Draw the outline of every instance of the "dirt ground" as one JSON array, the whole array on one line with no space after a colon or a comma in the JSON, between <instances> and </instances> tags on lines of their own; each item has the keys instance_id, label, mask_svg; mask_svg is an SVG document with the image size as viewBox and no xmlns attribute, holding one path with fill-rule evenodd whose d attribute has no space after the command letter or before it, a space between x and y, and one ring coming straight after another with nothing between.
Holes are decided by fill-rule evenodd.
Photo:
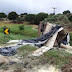
<instances>
[{"instance_id":1,"label":"dirt ground","mask_svg":"<svg viewBox=\"0 0 72 72\"><path fill-rule=\"evenodd\" d=\"M62 72L72 72L72 63L68 64L65 65L61 68Z\"/></svg>"},{"instance_id":2,"label":"dirt ground","mask_svg":"<svg viewBox=\"0 0 72 72\"><path fill-rule=\"evenodd\" d=\"M46 61L40 61L40 57L33 57L29 56L32 54L32 50L31 52L32 48L29 50L29 47L27 52L27 48L25 49L23 48L23 49L18 50L17 54L13 56L8 56L10 57L0 55L0 61L1 59L4 60L4 63L2 60L2 63L0 63L0 72L72 72L72 58L70 58L70 64L67 64L62 67L61 70L57 68L54 64L50 64ZM70 50L66 50L66 52L72 53L72 51Z\"/></svg>"},{"instance_id":3,"label":"dirt ground","mask_svg":"<svg viewBox=\"0 0 72 72\"><path fill-rule=\"evenodd\" d=\"M39 57L32 57L30 56L32 52L30 52L24 51L27 53L23 53L21 54L21 52L23 52L18 50L18 53L16 55L7 57L8 56L2 56L1 54L0 59L1 60L5 60L3 61L5 62L2 61L2 63L0 63L0 72L62 72L58 69L57 69L55 65L49 64L46 62L45 61L41 62L39 59ZM24 54L26 55L21 55L23 54Z\"/></svg>"},{"instance_id":4,"label":"dirt ground","mask_svg":"<svg viewBox=\"0 0 72 72\"><path fill-rule=\"evenodd\" d=\"M2 64L0 68L0 72L60 72L60 71L58 68L57 70L55 66L44 63L40 63L40 61L35 58L36 57L31 58L27 56L26 56L24 60L21 56L18 56L17 54L14 56L8 57L10 60L9 64Z\"/></svg>"}]
</instances>

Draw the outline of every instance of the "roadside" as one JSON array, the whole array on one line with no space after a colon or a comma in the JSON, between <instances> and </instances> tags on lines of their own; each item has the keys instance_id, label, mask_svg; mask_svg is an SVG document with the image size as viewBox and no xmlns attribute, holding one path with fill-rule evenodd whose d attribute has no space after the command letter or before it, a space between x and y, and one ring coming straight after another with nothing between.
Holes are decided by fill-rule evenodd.
<instances>
[{"instance_id":1,"label":"roadside","mask_svg":"<svg viewBox=\"0 0 72 72\"><path fill-rule=\"evenodd\" d=\"M58 48L50 50L42 55L43 56L37 57L30 57L29 55L34 51L37 49L38 49L38 47L34 47L27 45L28 46L24 46L20 47L17 51L17 54L13 56L8 57L4 56L1 55L0 60L3 62L1 63L0 64L0 72L52 72L50 71L55 72L53 71L57 72L61 72L57 70L59 69L60 71L61 69L65 71L66 69L64 68L66 64L69 64L71 63L72 59L72 55L70 51L68 52L67 50L67 52L64 50L59 50ZM14 23L12 26L8 24L7 23L8 27L12 28L11 29L11 33L8 37L8 40L5 34L4 36L4 34L1 30L0 34L1 38L0 36L0 44L1 42L3 46L6 46L6 42L10 40L10 39L14 40L19 39L31 39L36 37L37 33L37 26L34 27L34 25L27 25L23 26L26 28L24 30L20 31L18 28L19 24L15 25ZM3 22L3 26L1 23L2 27L1 28L5 25ZM69 68L68 65L67 66L66 68ZM3 56L4 59L2 59ZM4 60L4 63L3 61Z\"/></svg>"},{"instance_id":2,"label":"roadside","mask_svg":"<svg viewBox=\"0 0 72 72\"><path fill-rule=\"evenodd\" d=\"M30 57L30 54L33 54L31 53L37 49L39 48L37 47L35 47L27 45L25 46L20 47L17 51L17 54L13 56L7 57L4 56L4 58L8 61L9 59L9 62L5 64L6 63L0 63L0 72L60 72L60 69L67 64L69 64L72 57L72 54L70 54L62 50L55 49L51 50L50 50L42 55L43 56L37 57ZM2 56L0 59L1 61Z\"/></svg>"}]
</instances>

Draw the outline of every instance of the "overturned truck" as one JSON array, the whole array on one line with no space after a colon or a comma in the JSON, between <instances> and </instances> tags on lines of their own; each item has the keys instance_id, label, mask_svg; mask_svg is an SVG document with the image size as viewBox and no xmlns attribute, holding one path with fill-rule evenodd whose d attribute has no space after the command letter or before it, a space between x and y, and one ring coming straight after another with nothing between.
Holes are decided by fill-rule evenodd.
<instances>
[{"instance_id":1,"label":"overturned truck","mask_svg":"<svg viewBox=\"0 0 72 72\"><path fill-rule=\"evenodd\" d=\"M45 43L43 43L42 47L39 49L35 51L34 51L34 53L32 54L33 56L39 56L42 55L45 52L55 47L59 47L59 48L72 49L72 47L70 45L69 42L70 42L70 36L69 36L69 33L65 32L64 28L61 25L52 24L47 22L47 23L43 24L42 23L39 25L39 30L38 31L39 33L38 34L40 34L40 31L41 31L41 34L42 36L45 36L45 39L46 37L48 38L46 39L47 41ZM39 35L38 35L39 36ZM39 37L40 38L40 37ZM43 39L44 39L44 38Z\"/></svg>"},{"instance_id":2,"label":"overturned truck","mask_svg":"<svg viewBox=\"0 0 72 72\"><path fill-rule=\"evenodd\" d=\"M28 39L14 40L9 41L8 43L15 42L16 40L17 44L14 46L6 47L1 49L0 52L0 54L7 56L10 56L16 54L16 49L20 47L20 46L27 45L37 46L40 47L40 48L32 53L32 56L39 56L43 54L45 52L49 50L54 47L56 47L67 48L65 49L70 48L71 49L72 48L69 43L70 40L69 35L69 34L65 32L63 27L60 25L55 25L54 23L54 25L50 23L48 23L48 22L44 24L40 23L40 26L38 32L38 36L41 32L41 36L37 38L33 39Z\"/></svg>"}]
</instances>

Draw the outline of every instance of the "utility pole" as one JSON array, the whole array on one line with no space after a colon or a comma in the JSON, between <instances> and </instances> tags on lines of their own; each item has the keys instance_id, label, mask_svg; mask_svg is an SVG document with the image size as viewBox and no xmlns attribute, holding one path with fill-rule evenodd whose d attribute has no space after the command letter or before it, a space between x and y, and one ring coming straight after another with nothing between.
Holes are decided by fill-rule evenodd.
<instances>
[{"instance_id":1,"label":"utility pole","mask_svg":"<svg viewBox=\"0 0 72 72\"><path fill-rule=\"evenodd\" d=\"M58 8L53 7L54 11L54 16L55 14L55 10Z\"/></svg>"}]
</instances>

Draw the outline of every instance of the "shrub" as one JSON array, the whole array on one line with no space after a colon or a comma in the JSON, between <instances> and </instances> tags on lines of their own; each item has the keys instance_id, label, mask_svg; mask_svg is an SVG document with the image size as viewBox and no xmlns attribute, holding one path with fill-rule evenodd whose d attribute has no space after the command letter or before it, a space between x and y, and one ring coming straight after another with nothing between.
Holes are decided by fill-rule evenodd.
<instances>
[{"instance_id":1,"label":"shrub","mask_svg":"<svg viewBox=\"0 0 72 72\"><path fill-rule=\"evenodd\" d=\"M24 30L24 25L20 25L19 28L19 30Z\"/></svg>"},{"instance_id":2,"label":"shrub","mask_svg":"<svg viewBox=\"0 0 72 72\"><path fill-rule=\"evenodd\" d=\"M69 23L71 21L69 21L67 16L66 15L58 14L56 15L51 16L53 17L49 17L43 20L43 22L49 22L53 23L57 22L62 23Z\"/></svg>"},{"instance_id":3,"label":"shrub","mask_svg":"<svg viewBox=\"0 0 72 72\"><path fill-rule=\"evenodd\" d=\"M25 20L31 23L34 23L35 14L28 14L25 16Z\"/></svg>"},{"instance_id":4,"label":"shrub","mask_svg":"<svg viewBox=\"0 0 72 72\"><path fill-rule=\"evenodd\" d=\"M17 23L23 23L24 19L23 17L18 17L17 19Z\"/></svg>"}]
</instances>

